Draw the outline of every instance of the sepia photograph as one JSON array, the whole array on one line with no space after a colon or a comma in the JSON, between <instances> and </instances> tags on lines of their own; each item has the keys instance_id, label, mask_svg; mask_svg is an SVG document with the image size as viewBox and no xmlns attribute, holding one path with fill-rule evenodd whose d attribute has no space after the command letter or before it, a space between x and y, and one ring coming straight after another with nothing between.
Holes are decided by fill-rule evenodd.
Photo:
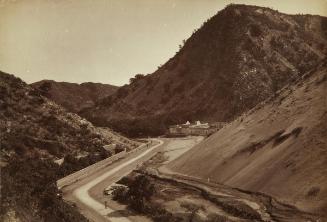
<instances>
[{"instance_id":1,"label":"sepia photograph","mask_svg":"<svg viewBox=\"0 0 327 222\"><path fill-rule=\"evenodd\" d=\"M327 222L327 0L0 0L0 221L7 222Z\"/></svg>"}]
</instances>

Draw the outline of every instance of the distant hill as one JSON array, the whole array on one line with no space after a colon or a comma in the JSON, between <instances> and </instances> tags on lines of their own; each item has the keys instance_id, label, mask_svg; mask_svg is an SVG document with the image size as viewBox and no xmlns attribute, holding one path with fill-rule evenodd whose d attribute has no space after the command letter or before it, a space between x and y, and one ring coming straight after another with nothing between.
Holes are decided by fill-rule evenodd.
<instances>
[{"instance_id":1,"label":"distant hill","mask_svg":"<svg viewBox=\"0 0 327 222\"><path fill-rule=\"evenodd\" d=\"M9 157L14 154L22 156L60 157L81 151L91 152L98 152L103 150L102 146L114 143L118 136L112 132L107 131L107 136L103 136L103 131L94 127L91 123L75 114L67 112L66 110L52 101L41 95L40 91L28 85L15 76L0 72L0 136L2 157L6 156ZM128 140L121 137L122 140Z\"/></svg>"},{"instance_id":2,"label":"distant hill","mask_svg":"<svg viewBox=\"0 0 327 222\"><path fill-rule=\"evenodd\" d=\"M327 106L326 102L327 78L327 61L322 65L309 72L293 85L288 86L280 91L273 97L244 114L196 146L179 158L170 163L169 168L180 173L211 180L226 184L230 186L257 192L263 192L276 197L284 202L298 207L303 210L327 216L326 208L327 204L327 150Z\"/></svg>"},{"instance_id":3,"label":"distant hill","mask_svg":"<svg viewBox=\"0 0 327 222\"><path fill-rule=\"evenodd\" d=\"M243 112L252 108L257 104L272 95L288 83L293 82L324 59L327 54L327 18L319 16L305 15L287 15L271 9L253 6L239 5L230 5L207 21L182 45L179 52L152 74L144 76L140 74L131 79L130 84L122 87L113 95L97 102L95 106L83 110L81 114L96 125L109 125L132 136L137 136L141 134L162 134L168 124L179 123L189 120L222 121L230 121Z\"/></svg>"},{"instance_id":4,"label":"distant hill","mask_svg":"<svg viewBox=\"0 0 327 222\"><path fill-rule=\"evenodd\" d=\"M40 90L42 95L45 96L54 101L58 104L66 108L68 111L76 113L85 108L93 106L97 100L99 100L111 95L116 92L119 87L107 84L95 83L88 82L80 84L64 82L58 82L51 80L43 80L30 85Z\"/></svg>"}]
</instances>

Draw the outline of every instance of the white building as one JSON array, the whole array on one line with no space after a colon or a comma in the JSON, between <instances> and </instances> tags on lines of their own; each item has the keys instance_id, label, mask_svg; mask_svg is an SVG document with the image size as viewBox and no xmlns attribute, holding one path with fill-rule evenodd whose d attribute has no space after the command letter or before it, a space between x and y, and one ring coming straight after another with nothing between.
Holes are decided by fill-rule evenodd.
<instances>
[{"instance_id":1,"label":"white building","mask_svg":"<svg viewBox=\"0 0 327 222\"><path fill-rule=\"evenodd\" d=\"M211 124L207 123L201 123L200 121L196 121L195 124L191 124L188 120L185 124L178 125L174 125L169 127L169 133L170 135L181 136L194 135L198 135L207 136L217 131L223 127L224 125L224 123L215 123Z\"/></svg>"}]
</instances>

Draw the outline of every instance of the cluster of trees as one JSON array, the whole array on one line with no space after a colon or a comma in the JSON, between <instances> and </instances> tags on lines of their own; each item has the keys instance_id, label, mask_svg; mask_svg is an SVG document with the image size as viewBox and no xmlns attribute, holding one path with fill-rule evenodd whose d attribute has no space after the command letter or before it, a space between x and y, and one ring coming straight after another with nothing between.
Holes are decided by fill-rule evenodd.
<instances>
[{"instance_id":1,"label":"cluster of trees","mask_svg":"<svg viewBox=\"0 0 327 222\"><path fill-rule=\"evenodd\" d=\"M136 138L152 136L158 136L166 134L169 126L175 124L188 121L187 120L192 121L198 119L203 112L199 113L194 112L187 112L184 110L180 110L182 111L177 111L161 115L157 115L153 116L143 117L132 119L113 119L106 123L106 120L99 119L94 123L97 124L107 126L109 125L112 129L125 135L132 138Z\"/></svg>"},{"instance_id":2,"label":"cluster of trees","mask_svg":"<svg viewBox=\"0 0 327 222\"><path fill-rule=\"evenodd\" d=\"M139 175L132 179L124 179L119 182L123 184L128 186L128 189L121 187L113 192L113 199L120 202L124 204L128 204L128 207L132 210L142 214L145 214L151 217L154 221L159 222L164 222L169 221L174 222L181 221L181 219L175 216L171 213L167 211L158 204L151 202L151 197L156 193L155 185L149 180L147 176L143 175Z\"/></svg>"},{"instance_id":3,"label":"cluster of trees","mask_svg":"<svg viewBox=\"0 0 327 222\"><path fill-rule=\"evenodd\" d=\"M9 162L1 171L1 184L2 206L0 210L0 222L5 220L7 212L11 210L15 211L18 217L22 216L25 212L31 212L30 217L37 221L54 221L52 222L63 221L71 222L78 221L87 221L76 209L67 204L62 200L60 192L57 188L56 181L61 178L111 156L113 154L103 148L96 153L92 153L85 157L77 158L72 154L65 156L63 164L59 166L50 159L43 160L38 156L30 158L19 156L14 156ZM123 147L119 146L114 152L121 152Z\"/></svg>"},{"instance_id":4,"label":"cluster of trees","mask_svg":"<svg viewBox=\"0 0 327 222\"><path fill-rule=\"evenodd\" d=\"M118 183L126 185L128 187L118 187L113 193L113 199L121 203L128 205L129 209L138 213L147 215L157 222L163 222L170 221L174 222L181 221L185 221L185 217L184 219L165 210L162 205L153 201L154 195L158 192L156 186L149 178L149 177L143 174L139 174L135 176L123 177ZM241 203L238 204L222 201L218 198L214 197L204 191L202 194L206 198L220 206L224 211L241 218L253 220L260 220L260 215L250 207L245 204ZM187 210L189 214L188 221L195 221L199 210L204 210L203 206L186 202L185 202L180 205ZM209 214L207 220L208 222L229 221L226 217L215 214Z\"/></svg>"},{"instance_id":5,"label":"cluster of trees","mask_svg":"<svg viewBox=\"0 0 327 222\"><path fill-rule=\"evenodd\" d=\"M136 83L138 81L144 78L146 76L143 74L136 74L135 77L130 78L129 83L130 81L130 84Z\"/></svg>"},{"instance_id":6,"label":"cluster of trees","mask_svg":"<svg viewBox=\"0 0 327 222\"><path fill-rule=\"evenodd\" d=\"M143 175L140 175L135 178L134 179L127 182L128 190L120 189L113 193L115 195L113 196L114 200L117 200L126 203L134 210L140 213L144 213L146 209L146 201L149 201L152 196L155 192L155 188L154 186L147 177Z\"/></svg>"},{"instance_id":7,"label":"cluster of trees","mask_svg":"<svg viewBox=\"0 0 327 222\"><path fill-rule=\"evenodd\" d=\"M166 128L164 123L162 119L158 117L151 117L153 118L141 119L143 118L137 119L119 119L110 121L109 125L116 131L118 131L124 134L134 138L140 137L151 136L156 136L164 134L166 132Z\"/></svg>"}]
</instances>

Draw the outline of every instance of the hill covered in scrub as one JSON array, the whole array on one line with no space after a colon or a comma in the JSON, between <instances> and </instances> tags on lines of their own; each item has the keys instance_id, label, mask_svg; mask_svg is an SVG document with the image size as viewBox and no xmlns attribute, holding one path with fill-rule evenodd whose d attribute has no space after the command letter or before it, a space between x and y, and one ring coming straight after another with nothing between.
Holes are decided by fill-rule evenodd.
<instances>
[{"instance_id":1,"label":"hill covered in scrub","mask_svg":"<svg viewBox=\"0 0 327 222\"><path fill-rule=\"evenodd\" d=\"M94 105L96 101L102 99L115 93L118 88L119 87L107 84L95 83L88 82L80 84L64 82L58 82L51 80L43 80L30 85L38 89L39 89L42 95L52 100L58 104L64 107L71 112L78 112L83 109Z\"/></svg>"},{"instance_id":2,"label":"hill covered in scrub","mask_svg":"<svg viewBox=\"0 0 327 222\"><path fill-rule=\"evenodd\" d=\"M23 156L32 156L39 155L45 157L55 157L60 158L67 154L80 151L90 152L101 151L103 146L113 143L113 139L114 135L103 136L103 133L86 120L73 113L69 113L63 108L52 101L42 96L40 92L12 75L0 72L0 112L1 120L0 124L1 136L1 143L2 151L5 156L9 156L13 153ZM127 142L132 142L126 139Z\"/></svg>"},{"instance_id":3,"label":"hill covered in scrub","mask_svg":"<svg viewBox=\"0 0 327 222\"><path fill-rule=\"evenodd\" d=\"M123 137L109 129L100 129L95 127L89 122L75 114L69 113L63 108L52 101L41 95L40 91L28 85L18 78L12 75L0 72L0 140L1 154L0 158L1 176L1 200L0 221L21 221L25 222L36 221L61 221L74 222L87 221L76 209L63 201L57 188L56 181L64 176L110 156L116 152L136 147L138 143ZM103 145L110 145L117 144L116 148L110 150L104 149ZM61 166L53 161L62 158Z\"/></svg>"},{"instance_id":4,"label":"hill covered in scrub","mask_svg":"<svg viewBox=\"0 0 327 222\"><path fill-rule=\"evenodd\" d=\"M304 73L315 67L327 56L327 18L319 16L305 15L287 15L271 9L253 6L239 5L230 5L207 21L186 40L177 54L153 73L148 75L139 74L130 80L130 84L119 88L116 93L99 101L92 107L83 110L80 114L95 124L109 126L133 136L138 136L140 132L144 134L162 134L168 124L183 122L187 120L230 121L245 111L250 109L260 102L271 96L284 86L299 79Z\"/></svg>"},{"instance_id":5,"label":"hill covered in scrub","mask_svg":"<svg viewBox=\"0 0 327 222\"><path fill-rule=\"evenodd\" d=\"M179 173L219 182L229 186L257 192L262 192L275 197L284 202L296 206L301 210L326 216L327 198L327 149L327 134L327 105L326 101L327 79L327 61L309 72L293 85L289 85L279 91L272 97L239 117L208 138L197 145L184 155L170 163L169 168Z\"/></svg>"}]
</instances>

